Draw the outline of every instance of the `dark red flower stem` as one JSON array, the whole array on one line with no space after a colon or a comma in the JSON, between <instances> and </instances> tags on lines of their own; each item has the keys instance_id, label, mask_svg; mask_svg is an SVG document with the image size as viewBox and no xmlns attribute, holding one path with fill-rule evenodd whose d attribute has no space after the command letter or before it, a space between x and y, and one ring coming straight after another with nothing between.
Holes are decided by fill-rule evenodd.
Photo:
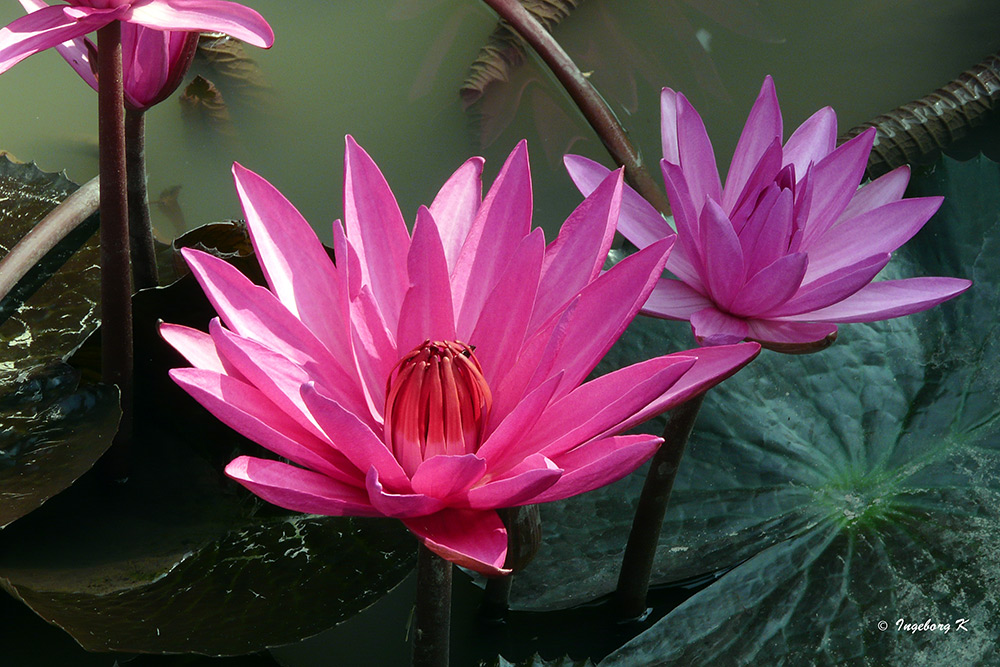
<instances>
[{"instance_id":1,"label":"dark red flower stem","mask_svg":"<svg viewBox=\"0 0 1000 667\"><path fill-rule=\"evenodd\" d=\"M645 167L642 157L632 144L625 130L602 97L549 32L516 0L483 0L536 51L570 95L605 146L616 163L625 167L626 179L633 188L662 213L669 214L670 208L664 192L658 186Z\"/></svg>"},{"instance_id":2,"label":"dark red flower stem","mask_svg":"<svg viewBox=\"0 0 1000 667\"><path fill-rule=\"evenodd\" d=\"M664 442L653 457L638 503L622 563L614 601L620 620L640 619L646 612L646 600L650 576L666 510L674 481L679 468L683 453L705 395L701 393L676 407L668 413L666 426L663 434Z\"/></svg>"},{"instance_id":3,"label":"dark red flower stem","mask_svg":"<svg viewBox=\"0 0 1000 667\"><path fill-rule=\"evenodd\" d=\"M128 215L126 174L121 34L120 23L116 21L98 30L98 43L100 194L100 226L102 374L104 381L118 386L121 394L122 417L118 434L107 465L109 473L118 480L127 476L132 425L133 351Z\"/></svg>"},{"instance_id":4,"label":"dark red flower stem","mask_svg":"<svg viewBox=\"0 0 1000 667\"><path fill-rule=\"evenodd\" d=\"M417 584L415 612L415 627L413 649L413 667L445 667L449 664L452 573L452 563L438 556L421 544L418 548Z\"/></svg>"},{"instance_id":5,"label":"dark red flower stem","mask_svg":"<svg viewBox=\"0 0 1000 667\"><path fill-rule=\"evenodd\" d=\"M130 246L133 284L135 290L158 286L158 273L149 212L146 178L145 147L145 111L127 108L125 112L125 138Z\"/></svg>"}]
</instances>

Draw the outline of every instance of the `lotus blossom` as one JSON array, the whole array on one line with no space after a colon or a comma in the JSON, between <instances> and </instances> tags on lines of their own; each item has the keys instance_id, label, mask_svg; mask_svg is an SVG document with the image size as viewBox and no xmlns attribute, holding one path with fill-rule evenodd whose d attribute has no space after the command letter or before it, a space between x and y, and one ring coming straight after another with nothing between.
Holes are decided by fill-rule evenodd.
<instances>
[{"instance_id":1,"label":"lotus blossom","mask_svg":"<svg viewBox=\"0 0 1000 667\"><path fill-rule=\"evenodd\" d=\"M49 6L36 1L21 3L32 12L0 29L0 74L20 61L40 51L74 41L115 21L138 28L176 32L222 32L257 46L267 48L273 43L273 32L265 20L255 11L237 3L224 0L68 0L68 4ZM170 61L177 57L179 36L163 37L158 40L137 30L129 37L132 27L123 32L123 40L128 39L134 44L131 50L123 49L128 63L130 54L136 58L131 65L133 82L140 81L144 97L148 94L147 87L155 87L158 78L171 79L163 74ZM74 64L74 68L83 75L81 68Z\"/></svg>"},{"instance_id":2,"label":"lotus blossom","mask_svg":"<svg viewBox=\"0 0 1000 667\"><path fill-rule=\"evenodd\" d=\"M712 146L700 116L684 95L665 87L661 97L663 154L662 169L677 231L677 241L666 267L677 279L661 278L641 311L648 315L690 321L697 341L703 345L729 344L749 338L780 351L799 352L825 347L835 339L838 323L878 321L922 311L968 290L971 281L944 277L926 277L872 282L897 248L919 231L941 204L942 197L903 198L910 170L903 166L859 188L875 135L874 128L837 147L836 115L830 107L818 110L782 143L782 119L772 79L767 76L740 137L725 182L721 185ZM674 233L667 222L635 193L627 191L619 230L640 249ZM585 195L594 190L609 170L583 158L568 155L566 163L574 181Z\"/></svg>"},{"instance_id":3,"label":"lotus blossom","mask_svg":"<svg viewBox=\"0 0 1000 667\"><path fill-rule=\"evenodd\" d=\"M225 473L267 501L291 510L327 515L398 517L432 552L484 574L504 574L507 534L495 509L564 498L610 483L633 471L662 443L660 437L617 433L718 383L756 355L760 346L747 344L683 352L650 359L582 383L636 314L661 273L673 240L661 239L602 273L619 213L623 185L621 172L609 175L569 218L556 239L546 246L542 229L531 229L532 198L526 146L518 144L483 200L480 157L469 160L446 182L429 207L420 207L411 235L389 186L371 158L348 136L345 161L345 224L333 223L334 262L298 211L266 180L237 164L232 170L253 243L269 288L255 285L225 261L196 250L183 250L186 261L220 316L212 320L206 333L174 324L161 325L161 333L194 367L173 369L170 376L217 418L289 462L240 455L227 466Z\"/></svg>"}]
</instances>

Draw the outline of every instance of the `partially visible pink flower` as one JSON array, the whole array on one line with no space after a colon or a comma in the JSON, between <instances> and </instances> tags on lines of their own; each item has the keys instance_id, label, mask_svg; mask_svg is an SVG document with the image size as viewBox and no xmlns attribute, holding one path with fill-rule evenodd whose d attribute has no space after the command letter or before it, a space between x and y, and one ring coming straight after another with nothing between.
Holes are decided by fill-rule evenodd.
<instances>
[{"instance_id":1,"label":"partially visible pink flower","mask_svg":"<svg viewBox=\"0 0 1000 667\"><path fill-rule=\"evenodd\" d=\"M910 175L907 167L899 168L858 189L874 139L873 128L837 148L836 115L830 107L817 111L782 144L782 119L772 79L767 76L738 143L723 189L712 147L700 116L683 95L665 87L662 93L663 172L677 231L677 243L666 266L678 279L661 278L642 310L649 315L690 321L697 341L703 345L727 344L750 338L780 351L806 351L828 345L836 337L836 323L877 321L919 312L958 295L970 287L971 281L940 276L871 282L890 259L891 253L916 233L941 205L942 197L902 199ZM640 249L673 232L668 223L635 193L629 193L619 230ZM568 155L566 165L582 193L589 194L609 170L583 158Z\"/></svg>"},{"instance_id":2,"label":"partially visible pink flower","mask_svg":"<svg viewBox=\"0 0 1000 667\"><path fill-rule=\"evenodd\" d=\"M273 32L265 20L255 11L237 3L224 0L69 0L68 4L49 6L35 0L21 3L32 12L0 29L0 74L32 54L70 42L66 49L78 49L83 45L78 42L74 48L72 42L115 21L123 22L123 48L126 39L130 40L131 48L123 51L125 61L134 61L123 66L131 69L133 82L140 98L156 97L148 88L161 88L175 74L165 74L167 64L177 61L183 48L178 42L180 36L154 37L127 26L163 32L222 32L257 46L267 48L273 43ZM66 58L83 77L83 72L71 57Z\"/></svg>"},{"instance_id":3,"label":"partially visible pink flower","mask_svg":"<svg viewBox=\"0 0 1000 667\"><path fill-rule=\"evenodd\" d=\"M621 172L610 174L567 220L557 238L547 246L541 229L531 229L532 196L526 147L518 144L483 200L480 158L470 159L447 181L429 207L420 207L411 236L387 183L370 157L348 136L345 163L345 226L333 224L335 264L298 211L264 179L236 164L233 172L251 236L270 289L255 285L225 261L191 249L184 256L218 313L207 333L165 323L160 332L194 367L171 370L171 377L220 420L292 463L242 456L228 464L226 473L266 500L291 510L329 515L398 517L429 549L454 562L487 574L502 574L508 538L496 509L565 498L610 483L633 471L661 445L660 437L616 434L718 383L756 355L760 346L748 344L697 350L654 358L582 383L638 311L661 273L673 240L663 238L602 273L619 213L623 185Z\"/></svg>"}]
</instances>

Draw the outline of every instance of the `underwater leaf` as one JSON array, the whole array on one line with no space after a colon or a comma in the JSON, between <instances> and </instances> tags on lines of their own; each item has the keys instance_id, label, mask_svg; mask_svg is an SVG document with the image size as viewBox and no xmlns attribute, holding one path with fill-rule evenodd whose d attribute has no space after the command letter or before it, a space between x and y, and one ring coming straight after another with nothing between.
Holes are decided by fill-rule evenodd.
<instances>
[{"instance_id":1,"label":"underwater leaf","mask_svg":"<svg viewBox=\"0 0 1000 667\"><path fill-rule=\"evenodd\" d=\"M1000 418L1000 304L997 299L1000 270L1000 167L981 157L965 164L945 159L930 176L914 179L911 195L946 194L945 206L908 245L899 251L883 278L923 275L948 275L971 278L975 284L968 294L925 313L880 323L843 325L836 345L819 353L795 357L766 352L736 376L709 392L681 465L654 563L653 583L677 582L706 574L736 582L735 566L789 540L811 540L817 531L886 525L895 530L918 515L940 527L968 517L970 530L1000 530ZM516 608L543 609L566 607L613 591L635 503L644 478L642 470L610 487L541 508L543 545L536 558L515 581L511 598ZM692 346L688 325L639 318L605 360L605 371L636 359ZM962 543L959 536L938 533L944 565L965 557L942 542ZM980 559L976 576L984 582L997 575L988 571L995 558ZM656 434L664 423L660 418L639 428ZM920 553L900 552L892 558L920 559ZM898 608L898 615L919 610ZM840 630L856 636L858 628ZM990 590L983 582L978 595Z\"/></svg>"},{"instance_id":2,"label":"underwater leaf","mask_svg":"<svg viewBox=\"0 0 1000 667\"><path fill-rule=\"evenodd\" d=\"M198 74L185 88L179 99L186 118L205 122L218 131L227 134L233 133L231 114L221 92L215 83Z\"/></svg>"}]
</instances>

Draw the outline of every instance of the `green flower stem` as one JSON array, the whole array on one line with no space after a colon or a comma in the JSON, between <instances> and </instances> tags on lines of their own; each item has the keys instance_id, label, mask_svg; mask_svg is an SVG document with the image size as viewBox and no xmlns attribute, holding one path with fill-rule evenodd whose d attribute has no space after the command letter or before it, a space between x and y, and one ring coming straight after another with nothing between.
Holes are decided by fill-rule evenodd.
<instances>
[{"instance_id":1,"label":"green flower stem","mask_svg":"<svg viewBox=\"0 0 1000 667\"><path fill-rule=\"evenodd\" d=\"M438 556L421 544L418 548L417 588L415 618L415 628L412 663L414 667L446 667L449 663L452 572L452 563Z\"/></svg>"},{"instance_id":2,"label":"green flower stem","mask_svg":"<svg viewBox=\"0 0 1000 667\"><path fill-rule=\"evenodd\" d=\"M147 191L145 153L145 112L140 110L125 109L125 138L130 246L133 282L135 290L158 286L159 281L149 211Z\"/></svg>"},{"instance_id":3,"label":"green flower stem","mask_svg":"<svg viewBox=\"0 0 1000 667\"><path fill-rule=\"evenodd\" d=\"M645 167L641 156L629 139L626 132L611 109L593 86L549 32L516 0L483 0L536 51L570 95L618 165L625 166L626 179L634 189L662 213L669 214L670 208L664 192L658 186Z\"/></svg>"},{"instance_id":4,"label":"green flower stem","mask_svg":"<svg viewBox=\"0 0 1000 667\"><path fill-rule=\"evenodd\" d=\"M121 32L120 23L116 21L98 30L98 42L100 193L100 229L102 374L104 381L118 386L121 394L122 419L108 465L108 472L116 479L127 477L132 424L133 350L127 190L126 182Z\"/></svg>"},{"instance_id":5,"label":"green flower stem","mask_svg":"<svg viewBox=\"0 0 1000 667\"><path fill-rule=\"evenodd\" d=\"M617 588L615 592L615 606L621 620L631 620L641 618L646 612L646 598L655 554L673 484L688 440L705 395L703 392L668 412L667 423L663 434L664 442L653 457L637 506L621 567Z\"/></svg>"}]
</instances>

